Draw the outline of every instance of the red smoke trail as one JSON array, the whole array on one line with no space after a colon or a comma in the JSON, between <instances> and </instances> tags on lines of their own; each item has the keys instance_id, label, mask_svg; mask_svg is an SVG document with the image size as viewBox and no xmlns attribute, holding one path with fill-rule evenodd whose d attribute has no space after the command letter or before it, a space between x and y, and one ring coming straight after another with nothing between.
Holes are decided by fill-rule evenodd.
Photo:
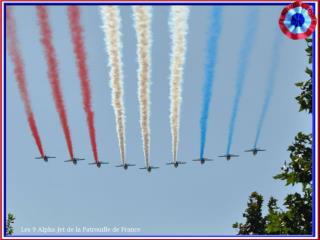
<instances>
[{"instance_id":1,"label":"red smoke trail","mask_svg":"<svg viewBox=\"0 0 320 240\"><path fill-rule=\"evenodd\" d=\"M42 157L44 156L44 153L40 137L38 131L35 119L33 114L29 97L27 89L25 73L24 68L24 64L19 51L18 47L18 43L16 37L16 32L14 19L12 17L10 8L7 8L6 14L7 30L9 53L11 57L14 64L14 71L20 93L22 98L30 129L34 138L39 151Z\"/></svg>"},{"instance_id":2,"label":"red smoke trail","mask_svg":"<svg viewBox=\"0 0 320 240\"><path fill-rule=\"evenodd\" d=\"M92 149L95 161L98 162L98 158L96 141L94 121L94 114L92 110L91 97L91 92L89 80L86 60L86 56L82 33L83 29L80 22L80 11L79 7L75 6L68 6L68 12L69 24L72 37L74 51L76 58L78 68L78 72L81 84L82 95L83 99L83 104L84 110L87 116L87 121Z\"/></svg>"},{"instance_id":3,"label":"red smoke trail","mask_svg":"<svg viewBox=\"0 0 320 240\"><path fill-rule=\"evenodd\" d=\"M60 119L61 124L63 129L67 144L70 157L73 158L73 149L70 131L69 127L62 94L59 77L58 71L58 67L55 50L53 46L52 39L52 33L48 18L47 8L44 6L37 6L37 14L40 27L41 35L41 42L43 45L45 51L45 55L48 67L48 75L50 82L52 90L55 103Z\"/></svg>"}]
</instances>

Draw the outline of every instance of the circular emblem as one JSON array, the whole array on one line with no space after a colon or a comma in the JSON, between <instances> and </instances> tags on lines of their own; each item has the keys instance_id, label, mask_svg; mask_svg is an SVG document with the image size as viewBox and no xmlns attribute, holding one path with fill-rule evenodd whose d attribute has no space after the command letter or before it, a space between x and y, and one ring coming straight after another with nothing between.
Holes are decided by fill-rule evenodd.
<instances>
[{"instance_id":1,"label":"circular emblem","mask_svg":"<svg viewBox=\"0 0 320 240\"><path fill-rule=\"evenodd\" d=\"M295 40L300 39L304 39L311 35L315 29L317 22L317 20L310 5L301 2L300 0L289 5L282 10L279 20L279 24L280 28L285 35L290 38Z\"/></svg>"}]
</instances>

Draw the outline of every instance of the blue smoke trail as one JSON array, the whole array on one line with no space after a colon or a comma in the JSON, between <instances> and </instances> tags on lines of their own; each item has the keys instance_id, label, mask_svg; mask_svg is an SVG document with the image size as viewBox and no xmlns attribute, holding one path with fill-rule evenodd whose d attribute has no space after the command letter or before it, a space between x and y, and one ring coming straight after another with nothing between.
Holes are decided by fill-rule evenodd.
<instances>
[{"instance_id":1,"label":"blue smoke trail","mask_svg":"<svg viewBox=\"0 0 320 240\"><path fill-rule=\"evenodd\" d=\"M242 44L242 48L240 49L239 60L239 64L237 73L236 78L236 90L233 102L232 113L229 124L229 128L228 139L227 149L226 153L229 154L231 149L234 131L235 122L236 122L239 105L240 99L242 92L246 72L247 72L249 56L251 53L257 27L258 13L256 9L252 9L248 15L246 21L246 30Z\"/></svg>"},{"instance_id":2,"label":"blue smoke trail","mask_svg":"<svg viewBox=\"0 0 320 240\"><path fill-rule=\"evenodd\" d=\"M278 64L279 58L279 48L280 34L277 30L273 44L273 46L271 56L271 65L270 63L267 79L267 86L266 93L262 109L257 126L257 130L254 144L254 148L256 147L259 139L264 121L265 118L270 104L270 100L272 96L276 77L277 68L279 63Z\"/></svg>"},{"instance_id":3,"label":"blue smoke trail","mask_svg":"<svg viewBox=\"0 0 320 240\"><path fill-rule=\"evenodd\" d=\"M202 91L203 93L202 104L202 108L200 122L201 139L200 142L200 158L203 158L206 141L207 127L207 123L208 119L211 100L213 82L215 78L214 74L215 72L215 68L217 60L217 56L218 42L221 30L221 19L222 11L221 7L214 7L212 13L210 28L210 34L208 40L207 62L205 68L205 78Z\"/></svg>"}]
</instances>

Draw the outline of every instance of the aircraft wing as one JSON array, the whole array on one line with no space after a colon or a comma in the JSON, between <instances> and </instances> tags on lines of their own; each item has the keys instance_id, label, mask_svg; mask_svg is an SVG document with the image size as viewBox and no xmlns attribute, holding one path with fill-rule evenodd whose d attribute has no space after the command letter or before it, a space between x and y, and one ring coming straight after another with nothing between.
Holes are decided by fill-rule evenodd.
<instances>
[{"instance_id":1,"label":"aircraft wing","mask_svg":"<svg viewBox=\"0 0 320 240\"><path fill-rule=\"evenodd\" d=\"M186 164L187 162L178 161L177 163L180 164Z\"/></svg>"},{"instance_id":2,"label":"aircraft wing","mask_svg":"<svg viewBox=\"0 0 320 240\"><path fill-rule=\"evenodd\" d=\"M229 157L226 155L219 155L221 156L217 156L220 157Z\"/></svg>"},{"instance_id":3,"label":"aircraft wing","mask_svg":"<svg viewBox=\"0 0 320 240\"><path fill-rule=\"evenodd\" d=\"M159 169L159 167L150 167L153 169Z\"/></svg>"},{"instance_id":4,"label":"aircraft wing","mask_svg":"<svg viewBox=\"0 0 320 240\"><path fill-rule=\"evenodd\" d=\"M35 159L43 159L43 157L35 157Z\"/></svg>"},{"instance_id":5,"label":"aircraft wing","mask_svg":"<svg viewBox=\"0 0 320 240\"><path fill-rule=\"evenodd\" d=\"M235 155L231 154L230 157L239 157L239 155Z\"/></svg>"},{"instance_id":6,"label":"aircraft wing","mask_svg":"<svg viewBox=\"0 0 320 240\"><path fill-rule=\"evenodd\" d=\"M215 161L213 159L205 158L203 159L206 161Z\"/></svg>"},{"instance_id":7,"label":"aircraft wing","mask_svg":"<svg viewBox=\"0 0 320 240\"><path fill-rule=\"evenodd\" d=\"M109 164L109 162L100 162L100 164Z\"/></svg>"},{"instance_id":8,"label":"aircraft wing","mask_svg":"<svg viewBox=\"0 0 320 240\"><path fill-rule=\"evenodd\" d=\"M47 158L57 158L55 157L51 156L47 156Z\"/></svg>"},{"instance_id":9,"label":"aircraft wing","mask_svg":"<svg viewBox=\"0 0 320 240\"><path fill-rule=\"evenodd\" d=\"M257 151L266 151L266 149L257 149Z\"/></svg>"},{"instance_id":10,"label":"aircraft wing","mask_svg":"<svg viewBox=\"0 0 320 240\"><path fill-rule=\"evenodd\" d=\"M143 168L138 168L141 169L148 169L145 167L141 167Z\"/></svg>"},{"instance_id":11,"label":"aircraft wing","mask_svg":"<svg viewBox=\"0 0 320 240\"><path fill-rule=\"evenodd\" d=\"M124 167L124 165L122 164L121 165L117 165L114 167Z\"/></svg>"},{"instance_id":12,"label":"aircraft wing","mask_svg":"<svg viewBox=\"0 0 320 240\"><path fill-rule=\"evenodd\" d=\"M249 150L245 150L245 152L253 152L255 150L251 149Z\"/></svg>"},{"instance_id":13,"label":"aircraft wing","mask_svg":"<svg viewBox=\"0 0 320 240\"><path fill-rule=\"evenodd\" d=\"M166 163L166 165L173 165L175 163L172 162L168 162L170 163Z\"/></svg>"},{"instance_id":14,"label":"aircraft wing","mask_svg":"<svg viewBox=\"0 0 320 240\"><path fill-rule=\"evenodd\" d=\"M137 166L134 164L127 164L127 166Z\"/></svg>"},{"instance_id":15,"label":"aircraft wing","mask_svg":"<svg viewBox=\"0 0 320 240\"><path fill-rule=\"evenodd\" d=\"M66 160L63 162L72 162L74 160Z\"/></svg>"},{"instance_id":16,"label":"aircraft wing","mask_svg":"<svg viewBox=\"0 0 320 240\"><path fill-rule=\"evenodd\" d=\"M95 162L91 162L93 163L88 163L88 165L96 165L98 163Z\"/></svg>"},{"instance_id":17,"label":"aircraft wing","mask_svg":"<svg viewBox=\"0 0 320 240\"><path fill-rule=\"evenodd\" d=\"M202 161L199 159L194 159L191 161Z\"/></svg>"},{"instance_id":18,"label":"aircraft wing","mask_svg":"<svg viewBox=\"0 0 320 240\"><path fill-rule=\"evenodd\" d=\"M75 160L77 161L81 161L86 159L84 159L76 158Z\"/></svg>"}]
</instances>

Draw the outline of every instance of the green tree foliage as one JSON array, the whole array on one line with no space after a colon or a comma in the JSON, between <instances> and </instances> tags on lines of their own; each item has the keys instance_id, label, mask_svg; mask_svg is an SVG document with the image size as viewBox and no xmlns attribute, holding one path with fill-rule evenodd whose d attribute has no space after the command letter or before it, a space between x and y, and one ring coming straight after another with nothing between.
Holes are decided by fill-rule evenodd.
<instances>
[{"instance_id":1,"label":"green tree foliage","mask_svg":"<svg viewBox=\"0 0 320 240\"><path fill-rule=\"evenodd\" d=\"M288 165L285 163L280 174L277 175L273 178L286 181L286 185L294 185L301 182L304 192L307 188L311 188L312 174L312 134L305 134L300 132L295 136L295 140L293 144L289 146L288 150L290 153L290 157L291 161Z\"/></svg>"},{"instance_id":2,"label":"green tree foliage","mask_svg":"<svg viewBox=\"0 0 320 240\"><path fill-rule=\"evenodd\" d=\"M280 210L277 204L277 199L271 197L268 203L268 213L266 217L265 216L266 224L266 228L264 232L264 234L270 233L275 234L283 234L287 232L286 229L286 228L282 220L283 213Z\"/></svg>"},{"instance_id":3,"label":"green tree foliage","mask_svg":"<svg viewBox=\"0 0 320 240\"><path fill-rule=\"evenodd\" d=\"M246 218L246 223L242 224L240 223L236 223L232 226L235 228L239 228L239 234L263 234L265 230L265 219L262 215L263 196L257 193L258 192L253 192L249 198L249 202L247 204L248 207L243 215L244 218Z\"/></svg>"},{"instance_id":4,"label":"green tree foliage","mask_svg":"<svg viewBox=\"0 0 320 240\"><path fill-rule=\"evenodd\" d=\"M308 113L312 113L312 71L308 66L305 71L309 78L307 81L297 82L295 85L301 89L301 94L298 96L296 98L300 106L300 111L307 111ZM312 62L312 39L308 39L306 40L307 44L306 52L309 60L308 61L310 65Z\"/></svg>"},{"instance_id":5,"label":"green tree foliage","mask_svg":"<svg viewBox=\"0 0 320 240\"><path fill-rule=\"evenodd\" d=\"M8 216L6 223L6 235L12 235L14 231L12 224L14 223L15 218L13 214L11 213L9 213Z\"/></svg>"},{"instance_id":6,"label":"green tree foliage","mask_svg":"<svg viewBox=\"0 0 320 240\"><path fill-rule=\"evenodd\" d=\"M297 193L289 194L285 197L283 205L283 210L278 207L277 199L271 197L268 203L268 212L266 216L262 216L262 212L263 196L254 191L249 198L246 211L243 216L246 220L245 224L239 223L233 224L233 228L238 229L238 234L283 234L287 235L298 234L312 234L312 134L307 134L300 132L295 137L294 141L288 148L290 155L290 160L288 164L285 162L279 174L273 177L276 179L285 181L287 185L294 185L298 184L302 186L302 193ZM301 89L301 94L295 98L300 106L300 111L306 111L312 114L312 70L306 67L306 73L310 79L295 84ZM312 39L306 39L307 45L306 52L309 59L309 64L312 63Z\"/></svg>"}]
</instances>

